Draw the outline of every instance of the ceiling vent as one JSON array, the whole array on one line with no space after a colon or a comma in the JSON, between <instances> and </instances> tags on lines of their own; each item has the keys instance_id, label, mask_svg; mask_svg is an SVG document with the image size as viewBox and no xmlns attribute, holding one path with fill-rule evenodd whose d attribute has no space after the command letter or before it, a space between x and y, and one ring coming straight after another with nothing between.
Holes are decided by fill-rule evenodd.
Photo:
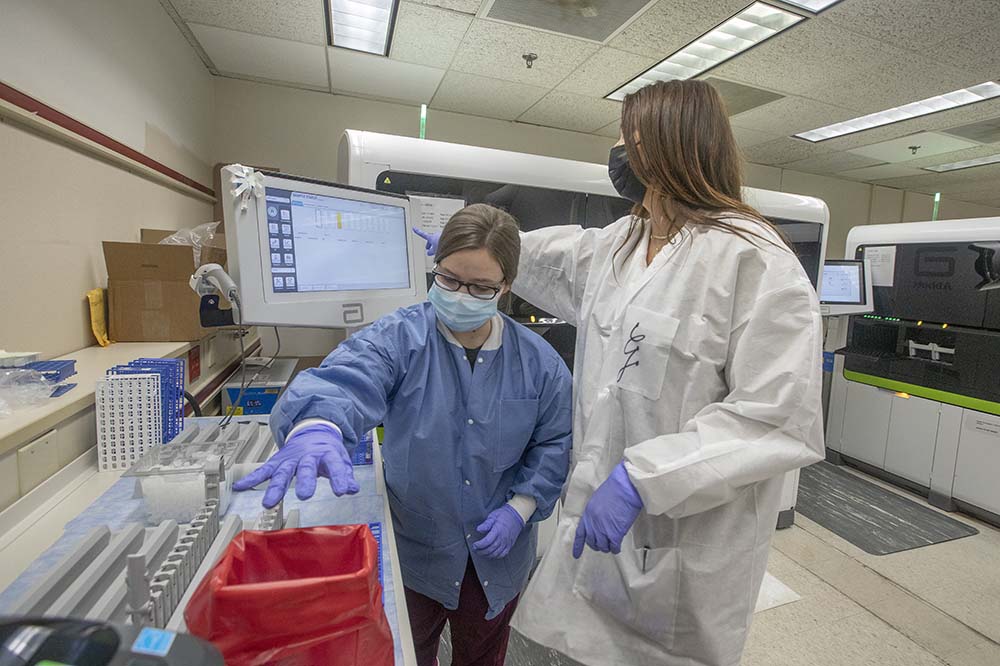
<instances>
[{"instance_id":1,"label":"ceiling vent","mask_svg":"<svg viewBox=\"0 0 1000 666\"><path fill-rule=\"evenodd\" d=\"M725 102L728 114L733 116L783 98L784 96L773 92L713 77L707 77L703 80L716 88Z\"/></svg>"},{"instance_id":2,"label":"ceiling vent","mask_svg":"<svg viewBox=\"0 0 1000 666\"><path fill-rule=\"evenodd\" d=\"M994 118L940 131L955 136L985 144L995 143L1000 142L1000 118Z\"/></svg>"},{"instance_id":3,"label":"ceiling vent","mask_svg":"<svg viewBox=\"0 0 1000 666\"><path fill-rule=\"evenodd\" d=\"M602 42L606 40L648 4L648 0L496 0L486 17L579 38Z\"/></svg>"}]
</instances>

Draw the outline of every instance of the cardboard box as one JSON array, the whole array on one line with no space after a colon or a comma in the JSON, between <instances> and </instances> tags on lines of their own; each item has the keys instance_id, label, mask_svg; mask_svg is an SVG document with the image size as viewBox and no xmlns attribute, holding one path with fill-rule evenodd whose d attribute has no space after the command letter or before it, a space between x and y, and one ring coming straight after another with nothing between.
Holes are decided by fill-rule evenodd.
<instances>
[{"instance_id":1,"label":"cardboard box","mask_svg":"<svg viewBox=\"0 0 1000 666\"><path fill-rule=\"evenodd\" d=\"M190 289L189 280L196 269L191 246L112 242L105 241L103 247L108 274L108 316L111 339L121 342L197 341L212 331L201 327L199 314L200 298ZM203 250L202 262L226 263L226 250L206 246Z\"/></svg>"}]
</instances>

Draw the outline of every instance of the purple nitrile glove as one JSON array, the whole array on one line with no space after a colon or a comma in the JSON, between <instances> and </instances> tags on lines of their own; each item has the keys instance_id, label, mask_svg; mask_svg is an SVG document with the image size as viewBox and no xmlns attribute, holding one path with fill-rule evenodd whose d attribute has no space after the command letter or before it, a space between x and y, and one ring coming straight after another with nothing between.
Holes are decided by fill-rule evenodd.
<instances>
[{"instance_id":1,"label":"purple nitrile glove","mask_svg":"<svg viewBox=\"0 0 1000 666\"><path fill-rule=\"evenodd\" d=\"M629 478L623 462L616 466L607 480L599 486L588 501L576 531L573 552L573 557L579 559L583 552L584 544L597 551L602 552L620 553L622 540L631 528L643 509L642 499Z\"/></svg>"},{"instance_id":2,"label":"purple nitrile glove","mask_svg":"<svg viewBox=\"0 0 1000 666\"><path fill-rule=\"evenodd\" d=\"M416 227L412 227L412 231L418 236L426 241L426 252L427 256L432 257L436 255L440 238L440 234L425 232Z\"/></svg>"},{"instance_id":3,"label":"purple nitrile glove","mask_svg":"<svg viewBox=\"0 0 1000 666\"><path fill-rule=\"evenodd\" d=\"M318 476L329 477L331 488L336 496L356 494L360 489L353 475L353 467L339 431L325 424L315 424L301 429L286 439L285 444L258 469L233 484L233 491L246 491L265 481L270 480L262 502L263 506L269 510L280 502L287 492L293 477L297 478L295 495L302 501L314 496Z\"/></svg>"},{"instance_id":4,"label":"purple nitrile glove","mask_svg":"<svg viewBox=\"0 0 1000 666\"><path fill-rule=\"evenodd\" d=\"M487 534L484 538L473 544L473 549L484 556L491 559L499 559L507 556L525 526L525 522L519 513L508 503L498 509L491 512L483 523L476 528L479 533Z\"/></svg>"}]
</instances>

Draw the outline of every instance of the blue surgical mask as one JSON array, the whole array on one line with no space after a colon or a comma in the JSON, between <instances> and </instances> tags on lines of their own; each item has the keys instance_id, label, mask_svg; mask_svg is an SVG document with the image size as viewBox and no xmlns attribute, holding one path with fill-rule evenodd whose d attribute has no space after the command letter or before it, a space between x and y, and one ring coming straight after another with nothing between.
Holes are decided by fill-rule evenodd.
<instances>
[{"instance_id":1,"label":"blue surgical mask","mask_svg":"<svg viewBox=\"0 0 1000 666\"><path fill-rule=\"evenodd\" d=\"M432 304L439 319L450 329L457 332L466 332L474 330L483 325L496 314L499 297L488 300L477 299L466 293L460 292L452 292L439 288L435 283L428 292L428 299Z\"/></svg>"}]
</instances>

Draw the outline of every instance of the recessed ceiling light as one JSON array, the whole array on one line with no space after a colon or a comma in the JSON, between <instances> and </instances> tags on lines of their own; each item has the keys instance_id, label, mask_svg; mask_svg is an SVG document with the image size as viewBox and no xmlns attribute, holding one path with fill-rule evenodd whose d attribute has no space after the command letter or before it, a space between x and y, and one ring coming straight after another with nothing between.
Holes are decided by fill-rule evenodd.
<instances>
[{"instance_id":1,"label":"recessed ceiling light","mask_svg":"<svg viewBox=\"0 0 1000 666\"><path fill-rule=\"evenodd\" d=\"M972 104L1000 96L1000 84L989 81L978 85L918 101L800 133L794 136L813 142L818 142L841 136L903 121L938 112Z\"/></svg>"},{"instance_id":2,"label":"recessed ceiling light","mask_svg":"<svg viewBox=\"0 0 1000 666\"><path fill-rule=\"evenodd\" d=\"M329 42L332 46L384 56L388 55L393 25L395 21L399 0L327 0L327 23Z\"/></svg>"},{"instance_id":3,"label":"recessed ceiling light","mask_svg":"<svg viewBox=\"0 0 1000 666\"><path fill-rule=\"evenodd\" d=\"M989 156L939 165L924 167L925 170L941 173L991 164L1000 163L1000 153Z\"/></svg>"},{"instance_id":4,"label":"recessed ceiling light","mask_svg":"<svg viewBox=\"0 0 1000 666\"><path fill-rule=\"evenodd\" d=\"M780 0L784 3L798 7L814 13L818 13L841 1L842 0Z\"/></svg>"},{"instance_id":5,"label":"recessed ceiling light","mask_svg":"<svg viewBox=\"0 0 1000 666\"><path fill-rule=\"evenodd\" d=\"M761 2L756 2L748 7L608 95L607 99L620 101L628 94L654 82L693 78L802 21L805 17Z\"/></svg>"}]
</instances>

